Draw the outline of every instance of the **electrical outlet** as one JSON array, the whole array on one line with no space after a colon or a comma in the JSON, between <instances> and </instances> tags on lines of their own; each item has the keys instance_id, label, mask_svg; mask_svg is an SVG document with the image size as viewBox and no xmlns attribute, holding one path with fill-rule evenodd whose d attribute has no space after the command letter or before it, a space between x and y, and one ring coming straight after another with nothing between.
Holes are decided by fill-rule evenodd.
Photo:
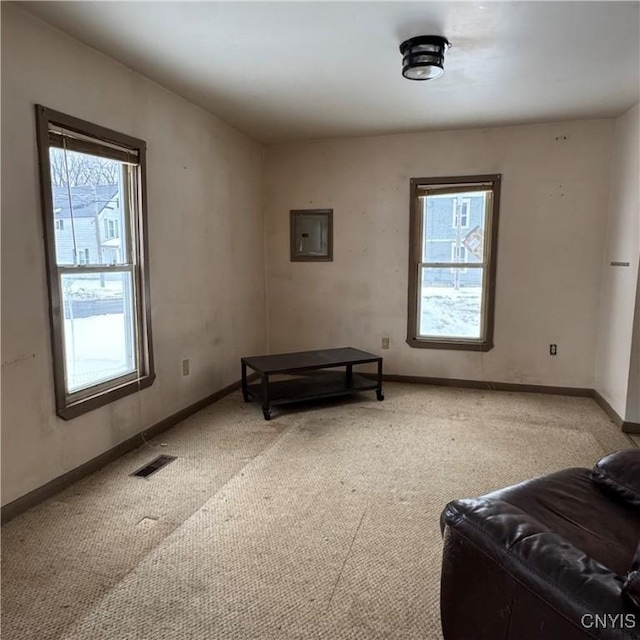
<instances>
[{"instance_id":1,"label":"electrical outlet","mask_svg":"<svg viewBox=\"0 0 640 640\"><path fill-rule=\"evenodd\" d=\"M190 364L189 359L184 359L182 362L182 372L183 376L188 376L190 372Z\"/></svg>"},{"instance_id":2,"label":"electrical outlet","mask_svg":"<svg viewBox=\"0 0 640 640\"><path fill-rule=\"evenodd\" d=\"M384 350L388 350L389 348L390 342L390 338L388 337L383 337L381 341L381 348Z\"/></svg>"},{"instance_id":3,"label":"electrical outlet","mask_svg":"<svg viewBox=\"0 0 640 640\"><path fill-rule=\"evenodd\" d=\"M549 347L549 354L553 356L557 355L557 345L555 344L550 344Z\"/></svg>"}]
</instances>

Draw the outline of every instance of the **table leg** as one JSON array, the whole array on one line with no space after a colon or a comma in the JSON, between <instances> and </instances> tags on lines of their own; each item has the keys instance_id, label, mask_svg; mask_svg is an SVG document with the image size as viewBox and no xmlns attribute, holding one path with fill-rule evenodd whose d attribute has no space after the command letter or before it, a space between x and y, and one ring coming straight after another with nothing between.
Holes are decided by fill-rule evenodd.
<instances>
[{"instance_id":1,"label":"table leg","mask_svg":"<svg viewBox=\"0 0 640 640\"><path fill-rule=\"evenodd\" d=\"M271 419L270 403L269 386L269 374L262 374L262 407L264 419L268 421Z\"/></svg>"},{"instance_id":2,"label":"table leg","mask_svg":"<svg viewBox=\"0 0 640 640\"><path fill-rule=\"evenodd\" d=\"M242 387L242 391L244 402L249 402L250 398L248 390L247 371L247 366L245 362L241 361L241 368L242 376L241 374Z\"/></svg>"},{"instance_id":3,"label":"table leg","mask_svg":"<svg viewBox=\"0 0 640 640\"><path fill-rule=\"evenodd\" d=\"M347 388L351 388L352 384L353 374L353 365L346 365L346 372Z\"/></svg>"},{"instance_id":4,"label":"table leg","mask_svg":"<svg viewBox=\"0 0 640 640\"><path fill-rule=\"evenodd\" d=\"M376 392L376 396L378 401L384 400L384 396L382 392L382 375L383 361L381 357L378 361L378 371L377 380L378 384Z\"/></svg>"}]
</instances>

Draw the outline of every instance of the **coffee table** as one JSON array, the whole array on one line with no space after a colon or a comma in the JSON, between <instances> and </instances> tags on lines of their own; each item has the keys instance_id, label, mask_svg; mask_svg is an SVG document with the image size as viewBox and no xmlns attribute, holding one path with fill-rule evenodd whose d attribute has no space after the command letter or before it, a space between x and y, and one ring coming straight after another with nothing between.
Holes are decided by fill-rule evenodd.
<instances>
[{"instance_id":1,"label":"coffee table","mask_svg":"<svg viewBox=\"0 0 640 640\"><path fill-rule=\"evenodd\" d=\"M347 395L368 390L375 390L378 401L384 400L382 389L382 374L383 360L380 356L350 347L339 348L241 358L242 380L242 391L245 402L253 400L261 402L264 419L271 420L271 406L308 400ZM375 379L353 372L353 366L377 362L377 375ZM247 373L249 368L260 375L260 383L249 384ZM297 377L285 380L271 381L270 376L277 374L297 375ZM345 371L322 371L339 367L345 367Z\"/></svg>"}]
</instances>

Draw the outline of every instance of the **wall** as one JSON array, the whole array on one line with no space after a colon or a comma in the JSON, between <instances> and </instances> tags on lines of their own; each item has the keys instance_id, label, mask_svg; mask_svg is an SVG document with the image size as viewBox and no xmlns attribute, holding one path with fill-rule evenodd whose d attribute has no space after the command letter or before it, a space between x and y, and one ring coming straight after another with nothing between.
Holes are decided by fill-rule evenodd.
<instances>
[{"instance_id":1,"label":"wall","mask_svg":"<svg viewBox=\"0 0 640 640\"><path fill-rule=\"evenodd\" d=\"M270 348L272 352L346 345L379 352L383 335L391 337L391 349L384 352L386 373L593 388L600 266L607 221L608 187L613 120L597 120L475 130L410 134L277 145L267 148L265 168L265 206L267 233L267 295ZM503 174L496 299L495 348L485 354L456 351L412 349L406 343L409 202L409 179L415 177L487 174ZM290 263L289 258L289 209L334 208L334 263ZM558 344L558 356L549 356L549 343Z\"/></svg>"},{"instance_id":2,"label":"wall","mask_svg":"<svg viewBox=\"0 0 640 640\"><path fill-rule=\"evenodd\" d=\"M626 419L627 397L629 389L630 361L640 245L640 174L639 151L640 129L640 104L616 120L611 170L609 217L605 247L601 261L602 276L596 368L596 389L622 418ZM630 262L630 267L616 267L609 265L613 261ZM636 353L638 348L638 338L636 338Z\"/></svg>"},{"instance_id":3,"label":"wall","mask_svg":"<svg viewBox=\"0 0 640 640\"><path fill-rule=\"evenodd\" d=\"M264 301L264 236L260 191L262 156L261 146L193 105L34 18L11 3L1 3L2 24L2 504L7 503L105 451L148 426L239 379L239 356L266 349ZM48 322L48 306L37 168L34 107L35 102L148 141L148 189L152 317L157 379L151 388L68 422L55 417ZM191 358L191 376L181 376L181 359Z\"/></svg>"},{"instance_id":4,"label":"wall","mask_svg":"<svg viewBox=\"0 0 640 640\"><path fill-rule=\"evenodd\" d=\"M637 277L635 307L632 334L631 354L629 372L626 411L625 420L636 425L635 432L640 433L640 431L637 427L640 423L640 265Z\"/></svg>"}]
</instances>

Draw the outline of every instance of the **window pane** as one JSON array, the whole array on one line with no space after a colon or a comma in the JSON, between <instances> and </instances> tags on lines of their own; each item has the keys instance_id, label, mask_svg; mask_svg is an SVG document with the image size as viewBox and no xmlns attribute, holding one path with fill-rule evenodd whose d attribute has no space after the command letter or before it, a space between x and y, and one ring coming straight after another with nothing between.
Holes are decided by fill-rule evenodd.
<instances>
[{"instance_id":1,"label":"window pane","mask_svg":"<svg viewBox=\"0 0 640 640\"><path fill-rule=\"evenodd\" d=\"M136 371L137 365L134 334L135 320L131 274L127 272L105 272L101 273L61 275L62 304L64 312L64 341L67 391L71 393L86 387Z\"/></svg>"},{"instance_id":2,"label":"window pane","mask_svg":"<svg viewBox=\"0 0 640 640\"><path fill-rule=\"evenodd\" d=\"M125 230L126 181L129 174L128 165L115 160L52 147L49 151L51 170L52 198L56 232L55 238L57 264L62 265L85 264L103 265L122 264L127 262Z\"/></svg>"},{"instance_id":3,"label":"window pane","mask_svg":"<svg viewBox=\"0 0 640 640\"><path fill-rule=\"evenodd\" d=\"M420 337L456 338L481 338L482 287L484 274L484 268L465 269L461 268L431 268L423 267L420 279L418 329Z\"/></svg>"},{"instance_id":4,"label":"window pane","mask_svg":"<svg viewBox=\"0 0 640 640\"><path fill-rule=\"evenodd\" d=\"M468 262L481 262L486 222L485 217L487 192L477 191L467 193L435 195L420 198L423 208L423 221L422 262L437 263L446 263L451 261L451 244L466 247L469 255Z\"/></svg>"}]
</instances>

